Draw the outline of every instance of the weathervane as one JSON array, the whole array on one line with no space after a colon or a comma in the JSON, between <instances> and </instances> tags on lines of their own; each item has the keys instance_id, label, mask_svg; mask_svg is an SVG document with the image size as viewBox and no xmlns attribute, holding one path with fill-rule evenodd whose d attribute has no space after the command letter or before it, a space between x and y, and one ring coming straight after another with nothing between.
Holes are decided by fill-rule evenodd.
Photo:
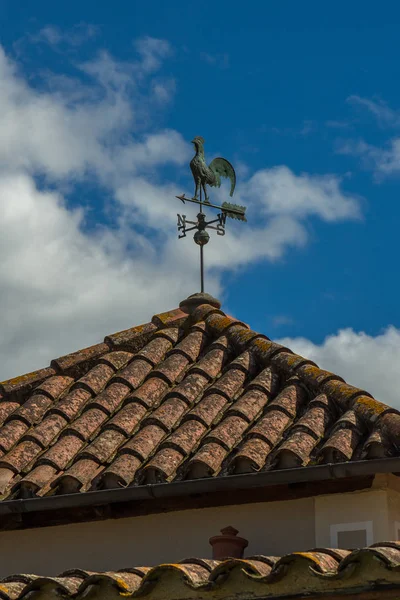
<instances>
[{"instance_id":1,"label":"weathervane","mask_svg":"<svg viewBox=\"0 0 400 600\"><path fill-rule=\"evenodd\" d=\"M221 187L221 177L229 178L231 183L230 196L232 197L235 189L236 181L236 175L233 167L225 158L216 158L207 166L204 154L204 139L197 135L192 141L195 147L196 153L191 161L190 166L195 183L195 193L193 198L187 198L184 194L175 197L184 203L191 202L200 205L200 211L197 215L197 221L190 221L186 219L186 215L177 214L179 238L186 237L187 232L195 230L194 240L200 247L201 292L204 293L204 263L203 248L209 242L210 237L206 229L213 229L217 231L217 235L225 235L225 223L227 217L242 221L246 221L245 213L246 207L224 202L220 206L210 203L207 193L206 185L213 187ZM207 222L203 209L204 205L221 210L216 219Z\"/></svg>"}]
</instances>

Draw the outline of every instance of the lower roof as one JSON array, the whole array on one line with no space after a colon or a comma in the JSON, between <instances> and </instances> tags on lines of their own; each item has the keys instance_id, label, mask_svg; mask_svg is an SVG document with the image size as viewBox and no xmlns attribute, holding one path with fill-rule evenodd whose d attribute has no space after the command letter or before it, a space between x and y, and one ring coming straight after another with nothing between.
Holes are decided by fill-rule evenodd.
<instances>
[{"instance_id":1,"label":"lower roof","mask_svg":"<svg viewBox=\"0 0 400 600\"><path fill-rule=\"evenodd\" d=\"M1 383L0 390L0 489L4 501L43 497L201 479L227 478L238 474L279 472L332 464L350 464L361 461L389 460L400 456L400 412L374 399L368 392L345 383L341 377L323 370L310 361L277 344L211 305L204 303L153 316L152 322L105 337L104 342L52 361L50 367Z\"/></svg>"},{"instance_id":2,"label":"lower roof","mask_svg":"<svg viewBox=\"0 0 400 600\"><path fill-rule=\"evenodd\" d=\"M126 568L116 572L95 573L79 569L67 571L56 577L46 577L22 574L9 576L0 582L0 599L15 600L28 596L49 597L84 598L89 594L92 599L152 596L155 600L162 599L186 600L196 598L204 600L208 598L241 599L309 597L313 598L328 597L332 599L342 597L356 597L364 600L382 598L398 598L400 594L400 542L382 542L366 548L352 551L322 548L302 552L296 552L280 557L258 555L244 559L228 559L221 561L193 558L186 559L176 564L164 564L152 567L140 567Z\"/></svg>"}]
</instances>

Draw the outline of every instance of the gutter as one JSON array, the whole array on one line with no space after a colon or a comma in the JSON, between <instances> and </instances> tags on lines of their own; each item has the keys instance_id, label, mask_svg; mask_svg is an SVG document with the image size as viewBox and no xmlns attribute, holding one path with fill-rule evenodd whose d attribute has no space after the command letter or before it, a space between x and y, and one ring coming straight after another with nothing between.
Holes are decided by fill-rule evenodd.
<instances>
[{"instance_id":1,"label":"gutter","mask_svg":"<svg viewBox=\"0 0 400 600\"><path fill-rule=\"evenodd\" d=\"M59 510L65 508L77 508L118 503L181 497L233 490L253 489L279 485L343 479L356 476L362 476L375 475L379 473L400 473L400 457L396 457L341 463L333 463L308 467L301 467L276 471L270 471L210 478L129 487L61 495L57 496L0 501L0 515L6 515L44 511Z\"/></svg>"}]
</instances>

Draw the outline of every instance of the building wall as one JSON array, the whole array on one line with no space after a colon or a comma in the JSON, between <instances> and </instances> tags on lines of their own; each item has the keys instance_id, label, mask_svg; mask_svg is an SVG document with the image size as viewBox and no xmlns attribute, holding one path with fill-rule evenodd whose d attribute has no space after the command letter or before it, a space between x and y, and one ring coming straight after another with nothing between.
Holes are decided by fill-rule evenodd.
<instances>
[{"instance_id":1,"label":"building wall","mask_svg":"<svg viewBox=\"0 0 400 600\"><path fill-rule=\"evenodd\" d=\"M0 532L0 576L17 573L57 574L65 570L77 567L90 570L110 570L134 566L158 564L164 562L174 562L187 557L200 557L211 558L211 547L208 541L211 536L218 534L221 528L230 524L239 530L239 534L251 541L245 553L280 555L293 551L313 547L315 538L314 521L314 498L308 498L293 501L251 504L190 510L138 517L7 532Z\"/></svg>"},{"instance_id":2,"label":"building wall","mask_svg":"<svg viewBox=\"0 0 400 600\"><path fill-rule=\"evenodd\" d=\"M250 541L245 555L263 554L279 556L298 550L334 546L332 535L336 532L349 548L364 538L369 543L397 538L396 522L400 526L400 491L382 488L350 493L287 501L249 504L181 511L146 516L16 531L0 532L0 577L19 572L54 575L71 568L80 568L90 570L110 570L143 565L151 565L193 557L211 558L211 548L208 541L211 536L217 535L222 527L231 525L239 530L239 534ZM369 530L364 535L364 525Z\"/></svg>"},{"instance_id":3,"label":"building wall","mask_svg":"<svg viewBox=\"0 0 400 600\"><path fill-rule=\"evenodd\" d=\"M400 492L395 490L389 489L388 492L388 502L389 524L389 540L395 540L400 539Z\"/></svg>"},{"instance_id":4,"label":"building wall","mask_svg":"<svg viewBox=\"0 0 400 600\"><path fill-rule=\"evenodd\" d=\"M365 546L377 541L390 540L389 529L388 496L388 489L375 489L344 494L321 496L315 497L315 519L316 547L330 547L341 546L335 543L337 539L345 539L349 541L347 547L352 547L352 537L355 541L354 547L358 546L357 542L363 537L358 532L365 531ZM353 537L350 532L354 532Z\"/></svg>"}]
</instances>

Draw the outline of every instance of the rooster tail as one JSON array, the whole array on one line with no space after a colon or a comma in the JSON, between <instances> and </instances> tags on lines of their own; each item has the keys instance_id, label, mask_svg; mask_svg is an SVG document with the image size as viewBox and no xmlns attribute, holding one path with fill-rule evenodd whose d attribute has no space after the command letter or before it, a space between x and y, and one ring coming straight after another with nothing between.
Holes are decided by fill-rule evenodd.
<instances>
[{"instance_id":1,"label":"rooster tail","mask_svg":"<svg viewBox=\"0 0 400 600\"><path fill-rule=\"evenodd\" d=\"M233 195L235 189L236 181L236 175L233 166L225 159L220 157L215 159L210 163L209 167L215 176L215 183L210 185L214 185L216 187L220 187L221 183L221 177L228 178L231 183L230 196L234 196Z\"/></svg>"}]
</instances>

